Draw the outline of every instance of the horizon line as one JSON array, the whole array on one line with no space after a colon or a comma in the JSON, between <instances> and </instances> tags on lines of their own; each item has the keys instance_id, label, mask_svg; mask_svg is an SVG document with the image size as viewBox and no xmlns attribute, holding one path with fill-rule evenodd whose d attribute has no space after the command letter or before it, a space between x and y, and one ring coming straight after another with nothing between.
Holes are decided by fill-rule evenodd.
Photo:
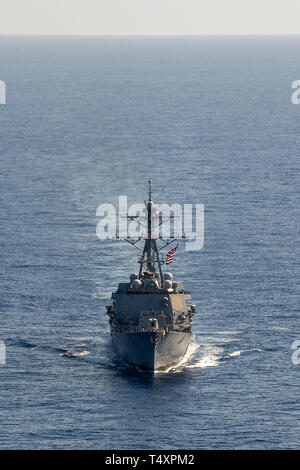
<instances>
[{"instance_id":1,"label":"horizon line","mask_svg":"<svg viewBox=\"0 0 300 470\"><path fill-rule=\"evenodd\" d=\"M186 34L167 34L163 33L157 34L129 34L127 33L119 34L57 34L47 33L49 34L39 33L0 33L0 37L133 37L146 37L150 38L161 37L257 37L292 36L300 36L300 33L208 33Z\"/></svg>"}]
</instances>

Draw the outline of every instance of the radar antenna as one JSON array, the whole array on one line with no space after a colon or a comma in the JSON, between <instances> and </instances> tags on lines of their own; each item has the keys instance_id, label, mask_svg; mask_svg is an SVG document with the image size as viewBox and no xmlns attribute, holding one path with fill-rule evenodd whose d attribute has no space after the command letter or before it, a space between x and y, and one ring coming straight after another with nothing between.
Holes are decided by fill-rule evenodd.
<instances>
[{"instance_id":1,"label":"radar antenna","mask_svg":"<svg viewBox=\"0 0 300 470\"><path fill-rule=\"evenodd\" d=\"M159 234L155 237L153 236L154 230L166 221L170 219L173 219L177 216L171 215L167 216L157 215L157 210L154 205L152 199L152 180L148 180L148 200L144 201L146 210L146 217L132 216L127 214L125 217L128 219L133 220L146 228L146 236L144 237L133 238L128 236L124 239L142 252L142 255L137 259L140 266L138 277L141 280L143 267L147 272L154 274L158 269L159 273L160 283L163 287L163 281L162 266L164 263L164 258L159 256L159 252L167 246L176 241L178 238L172 237L165 239ZM163 242L163 246L158 248L156 240L159 239ZM143 247L139 246L138 242L143 239L145 240ZM146 219L147 222L145 226L140 220L141 218Z\"/></svg>"}]
</instances>

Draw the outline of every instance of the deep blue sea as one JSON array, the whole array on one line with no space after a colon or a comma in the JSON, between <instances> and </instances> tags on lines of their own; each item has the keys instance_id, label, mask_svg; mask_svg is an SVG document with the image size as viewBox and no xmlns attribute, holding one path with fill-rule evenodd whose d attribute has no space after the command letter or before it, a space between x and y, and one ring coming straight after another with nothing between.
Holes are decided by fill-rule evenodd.
<instances>
[{"instance_id":1,"label":"deep blue sea","mask_svg":"<svg viewBox=\"0 0 300 470\"><path fill-rule=\"evenodd\" d=\"M0 77L7 85L6 105L0 105L0 144L1 224L0 339L6 345L6 364L0 364L0 449L288 449L300 447L299 365L292 364L292 341L300 339L299 270L300 106L291 104L292 82L300 78L299 57L300 37L139 37L84 38L0 37ZM160 203L199 203L205 205L205 242L202 251L187 251L180 244L172 268L175 279L183 281L197 307L193 325L194 337L186 362L167 373L147 374L122 366L114 357L105 307L110 301L111 292L137 268L135 249L123 241L100 241L96 235L96 209L100 203L117 203L118 195L127 195L129 203L142 202L146 198L148 177L153 179L153 199Z\"/></svg>"}]
</instances>

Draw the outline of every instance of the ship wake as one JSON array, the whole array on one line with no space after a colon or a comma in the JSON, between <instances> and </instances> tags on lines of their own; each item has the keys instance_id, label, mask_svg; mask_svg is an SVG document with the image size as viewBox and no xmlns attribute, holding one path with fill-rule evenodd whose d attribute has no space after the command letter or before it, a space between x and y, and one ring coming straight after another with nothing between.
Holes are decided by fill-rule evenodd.
<instances>
[{"instance_id":1,"label":"ship wake","mask_svg":"<svg viewBox=\"0 0 300 470\"><path fill-rule=\"evenodd\" d=\"M221 345L209 343L207 344L199 343L194 341L189 346L185 355L178 364L163 371L159 371L156 373L176 373L192 369L202 369L219 366L226 361L232 358L238 357L248 353L256 352L260 352L263 350L259 348L237 349L225 355L224 349Z\"/></svg>"}]
</instances>

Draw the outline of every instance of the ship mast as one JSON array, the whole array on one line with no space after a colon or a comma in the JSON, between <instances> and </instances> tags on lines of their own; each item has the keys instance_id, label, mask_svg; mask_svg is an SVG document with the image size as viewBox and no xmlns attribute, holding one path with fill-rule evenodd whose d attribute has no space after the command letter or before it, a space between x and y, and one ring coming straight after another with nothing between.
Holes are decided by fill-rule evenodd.
<instances>
[{"instance_id":1,"label":"ship mast","mask_svg":"<svg viewBox=\"0 0 300 470\"><path fill-rule=\"evenodd\" d=\"M146 264L148 272L153 273L157 270L155 264L157 263L159 269L161 284L163 281L161 266L161 261L158 252L156 241L152 236L152 224L153 216L152 212L153 206L151 186L152 180L147 181L149 185L148 194L148 201L145 201L145 205L147 210L147 238L145 241L142 257L139 261L140 263L139 278L141 277L143 265Z\"/></svg>"},{"instance_id":2,"label":"ship mast","mask_svg":"<svg viewBox=\"0 0 300 470\"><path fill-rule=\"evenodd\" d=\"M147 215L146 217L147 221L147 236L145 239L144 247L142 248L137 245L137 243L141 238L134 240L129 237L125 239L131 244L142 251L142 255L138 260L140 266L138 278L142 278L142 271L144 266L148 273L154 274L158 268L159 271L160 283L163 287L163 276L161 267L164 261L159 255L159 251L176 240L173 236L167 240L163 239L161 235L157 237L164 242L164 245L158 249L156 239L152 238L155 219L156 218L160 219L158 225L161 225L164 221L162 216L155 217L154 210L154 204L152 200L152 180L148 180L148 199L145 204ZM127 215L127 218L133 220L135 217ZM175 218L171 214L168 218L169 219Z\"/></svg>"}]
</instances>

